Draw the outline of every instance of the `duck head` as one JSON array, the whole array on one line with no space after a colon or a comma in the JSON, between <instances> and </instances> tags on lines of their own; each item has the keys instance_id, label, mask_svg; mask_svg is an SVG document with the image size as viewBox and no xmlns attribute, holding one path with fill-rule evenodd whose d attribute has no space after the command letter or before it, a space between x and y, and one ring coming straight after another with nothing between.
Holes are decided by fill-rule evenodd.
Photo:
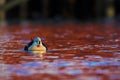
<instances>
[{"instance_id":1,"label":"duck head","mask_svg":"<svg viewBox=\"0 0 120 80\"><path fill-rule=\"evenodd\" d=\"M42 44L41 38L40 37L36 37L33 41L33 44L37 46L38 47L40 47Z\"/></svg>"}]
</instances>

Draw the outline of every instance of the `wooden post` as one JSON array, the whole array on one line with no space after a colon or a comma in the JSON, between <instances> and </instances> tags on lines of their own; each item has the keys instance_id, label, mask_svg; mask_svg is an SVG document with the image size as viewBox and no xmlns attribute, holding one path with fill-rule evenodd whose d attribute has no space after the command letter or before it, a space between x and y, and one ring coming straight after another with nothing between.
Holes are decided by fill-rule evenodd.
<instances>
[{"instance_id":1,"label":"wooden post","mask_svg":"<svg viewBox=\"0 0 120 80\"><path fill-rule=\"evenodd\" d=\"M102 2L101 1L103 0L96 0L96 4L95 8L96 18L97 20L101 20L101 18L102 10L101 12L102 6Z\"/></svg>"},{"instance_id":2,"label":"wooden post","mask_svg":"<svg viewBox=\"0 0 120 80\"><path fill-rule=\"evenodd\" d=\"M20 7L20 20L23 21L21 22L26 21L27 17L26 19L27 15L27 6L26 2L25 2L21 4Z\"/></svg>"},{"instance_id":3,"label":"wooden post","mask_svg":"<svg viewBox=\"0 0 120 80\"><path fill-rule=\"evenodd\" d=\"M107 6L106 15L108 19L113 19L115 14L115 11L113 3L114 3L114 0L107 0Z\"/></svg>"},{"instance_id":4,"label":"wooden post","mask_svg":"<svg viewBox=\"0 0 120 80\"><path fill-rule=\"evenodd\" d=\"M75 0L69 0L70 7L70 11L71 15L68 17L74 18L74 6Z\"/></svg>"},{"instance_id":5,"label":"wooden post","mask_svg":"<svg viewBox=\"0 0 120 80\"><path fill-rule=\"evenodd\" d=\"M42 7L43 11L42 9L43 15L46 19L48 16L48 5L49 1L47 0L42 0L43 4L43 9Z\"/></svg>"},{"instance_id":6,"label":"wooden post","mask_svg":"<svg viewBox=\"0 0 120 80\"><path fill-rule=\"evenodd\" d=\"M0 0L0 26L4 26L6 23L5 16L5 12L4 8L5 0Z\"/></svg>"}]
</instances>

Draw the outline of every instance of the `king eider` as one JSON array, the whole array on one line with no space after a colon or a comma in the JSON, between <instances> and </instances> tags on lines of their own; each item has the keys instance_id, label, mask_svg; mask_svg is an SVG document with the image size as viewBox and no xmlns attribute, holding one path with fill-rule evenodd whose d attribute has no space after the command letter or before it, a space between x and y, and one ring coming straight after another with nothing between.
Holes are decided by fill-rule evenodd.
<instances>
[{"instance_id":1,"label":"king eider","mask_svg":"<svg viewBox=\"0 0 120 80\"><path fill-rule=\"evenodd\" d=\"M30 43L28 43L28 45L24 47L24 50L27 51L32 51L33 53L36 52L42 53L46 53L47 48L46 47L43 42L42 42L40 37L36 37L33 41L32 39Z\"/></svg>"}]
</instances>

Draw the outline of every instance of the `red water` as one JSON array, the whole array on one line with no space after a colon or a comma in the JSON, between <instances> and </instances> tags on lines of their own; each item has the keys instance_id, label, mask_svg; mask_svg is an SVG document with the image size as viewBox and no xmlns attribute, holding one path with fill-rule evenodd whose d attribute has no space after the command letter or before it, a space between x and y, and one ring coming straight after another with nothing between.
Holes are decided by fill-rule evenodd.
<instances>
[{"instance_id":1,"label":"red water","mask_svg":"<svg viewBox=\"0 0 120 80\"><path fill-rule=\"evenodd\" d=\"M0 80L120 80L120 28L116 27L110 27L105 25L89 24L62 24L56 25L50 24L48 25L40 25L35 27L35 25L23 26L16 27L16 26L9 27L5 27L0 29ZM41 37L43 42L47 45L48 49L47 53L42 57L33 54L33 55L24 51L23 50L24 46L31 41L30 40L30 39L35 37L37 36Z\"/></svg>"}]
</instances>

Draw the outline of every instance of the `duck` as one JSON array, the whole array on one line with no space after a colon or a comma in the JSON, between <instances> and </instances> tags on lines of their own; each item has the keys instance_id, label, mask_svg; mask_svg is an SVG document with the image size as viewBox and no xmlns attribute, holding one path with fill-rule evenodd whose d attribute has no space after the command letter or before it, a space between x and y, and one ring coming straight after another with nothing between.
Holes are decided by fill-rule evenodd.
<instances>
[{"instance_id":1,"label":"duck","mask_svg":"<svg viewBox=\"0 0 120 80\"><path fill-rule=\"evenodd\" d=\"M25 46L24 49L26 51L27 51L34 53L38 53L36 52L42 53L46 53L47 47L46 46L42 41L40 37L36 37L33 41L33 38L30 43L27 43L29 44Z\"/></svg>"}]
</instances>

